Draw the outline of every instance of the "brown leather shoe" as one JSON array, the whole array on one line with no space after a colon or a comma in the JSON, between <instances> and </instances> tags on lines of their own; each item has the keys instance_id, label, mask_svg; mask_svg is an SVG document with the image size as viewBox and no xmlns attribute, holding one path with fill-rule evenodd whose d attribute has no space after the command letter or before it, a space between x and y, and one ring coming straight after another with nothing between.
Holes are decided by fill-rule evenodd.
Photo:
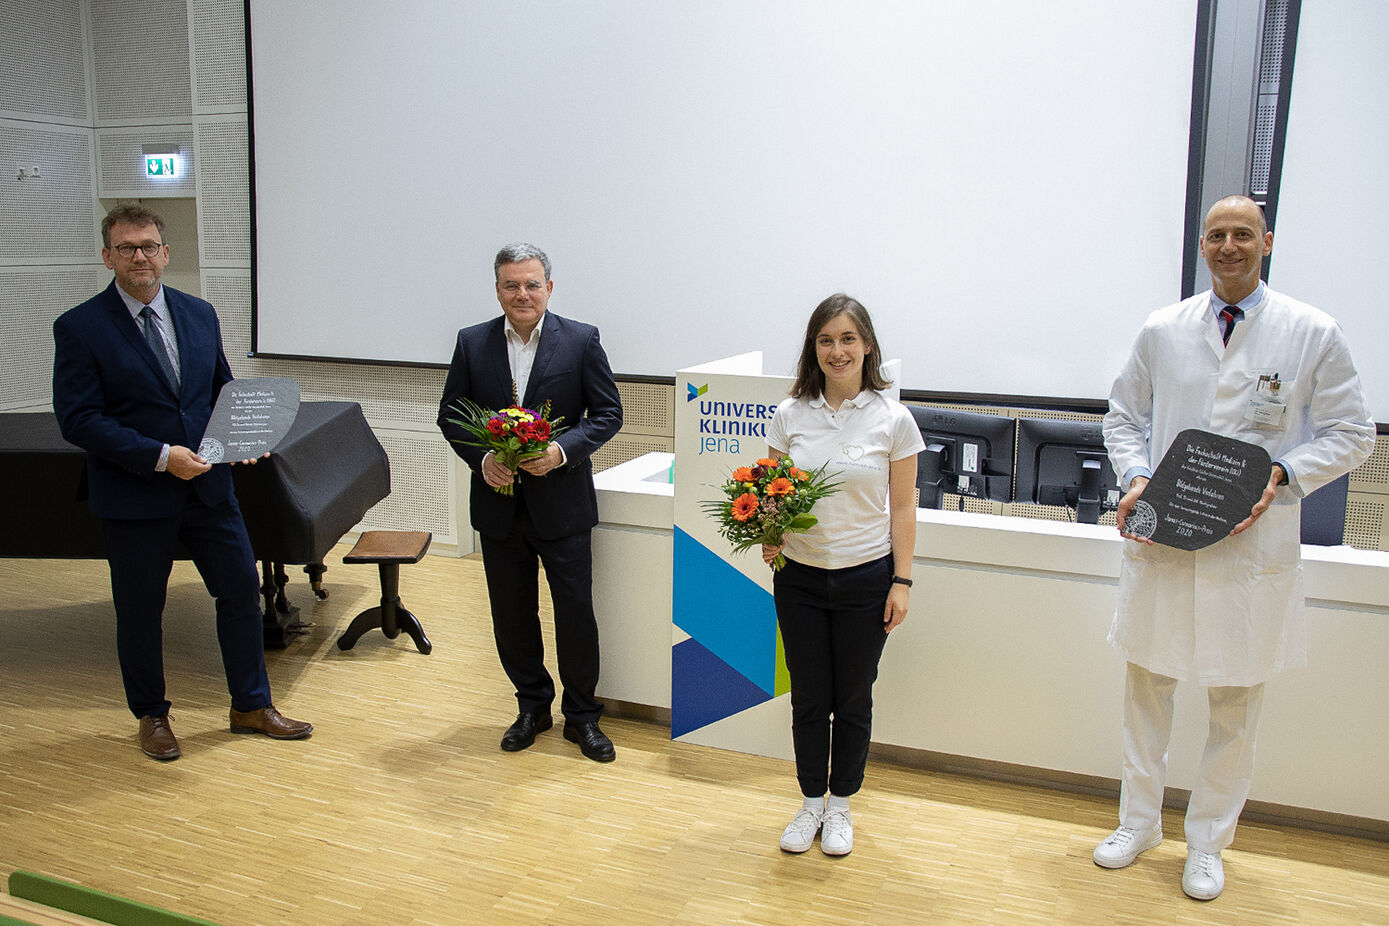
<instances>
[{"instance_id":1,"label":"brown leather shoe","mask_svg":"<svg viewBox=\"0 0 1389 926\"><path fill-rule=\"evenodd\" d=\"M160 761L168 761L178 759L181 755L181 750L170 725L170 719L167 714L162 716L142 716L139 721L139 729L140 747L147 756Z\"/></svg>"},{"instance_id":2,"label":"brown leather shoe","mask_svg":"<svg viewBox=\"0 0 1389 926\"><path fill-rule=\"evenodd\" d=\"M310 723L292 720L282 715L271 705L251 712L241 712L234 709L230 709L230 729L232 733L239 734L261 733L275 739L288 740L299 739L309 736L314 728Z\"/></svg>"}]
</instances>

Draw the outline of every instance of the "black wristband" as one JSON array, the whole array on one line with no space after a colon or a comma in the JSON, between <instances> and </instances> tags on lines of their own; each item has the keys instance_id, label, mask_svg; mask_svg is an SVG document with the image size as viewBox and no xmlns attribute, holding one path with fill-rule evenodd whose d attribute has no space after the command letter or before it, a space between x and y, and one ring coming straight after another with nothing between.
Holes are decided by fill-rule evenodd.
<instances>
[{"instance_id":1,"label":"black wristband","mask_svg":"<svg viewBox=\"0 0 1389 926\"><path fill-rule=\"evenodd\" d=\"M892 579L892 584L900 584L910 588L913 584L912 579L894 575Z\"/></svg>"}]
</instances>

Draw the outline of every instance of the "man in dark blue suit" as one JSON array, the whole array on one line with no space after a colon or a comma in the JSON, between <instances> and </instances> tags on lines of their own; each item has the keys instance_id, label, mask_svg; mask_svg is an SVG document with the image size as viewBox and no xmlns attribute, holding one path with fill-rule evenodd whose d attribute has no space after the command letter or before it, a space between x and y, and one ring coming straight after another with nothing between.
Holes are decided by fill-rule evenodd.
<instances>
[{"instance_id":1,"label":"man in dark blue suit","mask_svg":"<svg viewBox=\"0 0 1389 926\"><path fill-rule=\"evenodd\" d=\"M597 328L546 312L553 284L546 254L530 244L510 244L499 252L494 263L496 291L504 316L460 330L440 406L439 427L473 471L470 500L471 522L480 535L496 643L502 666L515 688L520 714L501 739L501 749L515 752L531 746L537 734L552 727L551 706L557 691L545 664L538 608L538 562L544 565L553 605L565 738L578 744L584 756L603 763L615 759L613 744L598 726L603 706L594 698L599 672L598 631L592 603L591 528L599 521L590 456L621 429L621 400ZM465 442L473 438L453 421L462 397L492 411L518 403L536 410L549 401L552 419L563 416L564 430L543 455L524 461L515 472L496 462L495 455ZM496 491L507 484L514 488L511 496Z\"/></svg>"},{"instance_id":2,"label":"man in dark blue suit","mask_svg":"<svg viewBox=\"0 0 1389 926\"><path fill-rule=\"evenodd\" d=\"M208 302L160 285L169 257L162 218L142 205L125 205L112 210L102 222L103 260L116 279L105 291L63 314L55 323L53 406L64 438L86 451L88 507L102 523L117 621L117 649L128 706L139 722L141 749L154 759L173 760L182 754L169 722L162 657L162 617L175 544L182 541L216 602L216 628L231 700L230 727L233 733L262 733L281 740L308 736L312 725L282 717L272 704L265 662L257 567L233 489L229 466L211 466L196 452L222 386L232 380L214 310Z\"/></svg>"}]
</instances>

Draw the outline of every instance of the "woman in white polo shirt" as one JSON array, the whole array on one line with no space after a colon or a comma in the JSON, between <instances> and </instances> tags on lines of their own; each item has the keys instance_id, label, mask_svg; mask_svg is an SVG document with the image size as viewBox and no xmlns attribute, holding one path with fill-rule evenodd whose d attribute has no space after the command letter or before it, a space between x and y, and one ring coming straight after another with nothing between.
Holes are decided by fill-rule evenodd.
<instances>
[{"instance_id":1,"label":"woman in white polo shirt","mask_svg":"<svg viewBox=\"0 0 1389 926\"><path fill-rule=\"evenodd\" d=\"M784 551L787 564L774 576L774 598L791 685L792 727L798 781L805 801L781 836L781 849L796 853L808 850L819 832L823 853L840 856L851 852L853 836L848 800L862 785L871 732L873 683L886 637L907 615L915 532L915 487L917 456L925 444L908 410L879 392L889 385L880 371L880 349L867 311L854 299L840 293L823 300L810 317L791 395L780 403L767 432L771 457L789 455L800 469L814 470L821 466L841 484L839 491L818 501L814 511L820 522L808 532L788 535L782 546L763 545L765 562Z\"/></svg>"}]
</instances>

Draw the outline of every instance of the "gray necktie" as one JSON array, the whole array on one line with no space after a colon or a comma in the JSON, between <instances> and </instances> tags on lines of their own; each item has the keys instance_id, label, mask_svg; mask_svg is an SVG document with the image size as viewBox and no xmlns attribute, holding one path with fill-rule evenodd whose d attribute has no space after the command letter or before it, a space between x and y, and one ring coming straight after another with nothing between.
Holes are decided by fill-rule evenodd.
<instances>
[{"instance_id":1,"label":"gray necktie","mask_svg":"<svg viewBox=\"0 0 1389 926\"><path fill-rule=\"evenodd\" d=\"M139 313L143 323L143 330L144 336L160 367L168 383L176 394L179 390L180 381L171 361L167 346L156 324L153 311L149 305L145 305Z\"/></svg>"}]
</instances>

